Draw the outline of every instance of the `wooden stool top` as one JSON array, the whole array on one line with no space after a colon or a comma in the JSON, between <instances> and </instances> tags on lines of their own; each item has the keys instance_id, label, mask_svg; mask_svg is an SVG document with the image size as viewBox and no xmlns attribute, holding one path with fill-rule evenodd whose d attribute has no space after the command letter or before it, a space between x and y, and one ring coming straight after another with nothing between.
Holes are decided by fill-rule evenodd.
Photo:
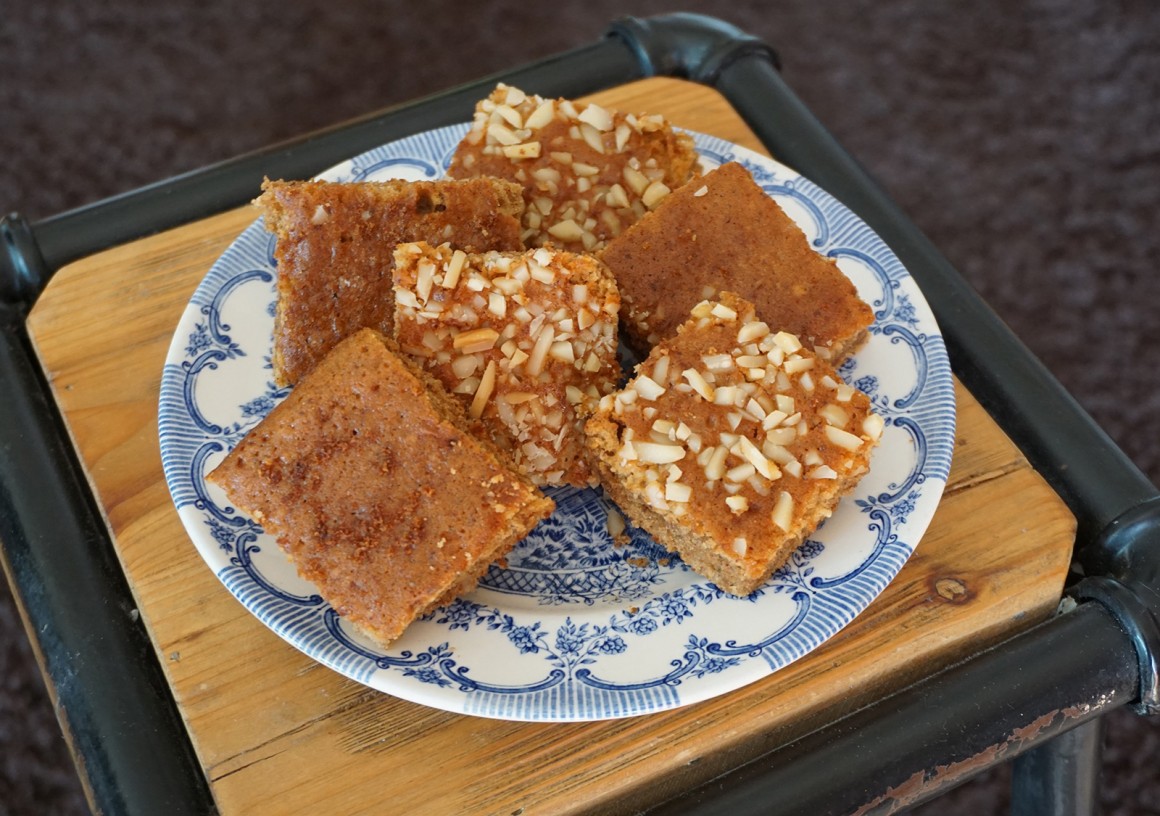
<instances>
[{"instance_id":1,"label":"wooden stool top","mask_svg":"<svg viewBox=\"0 0 1160 816\"><path fill-rule=\"evenodd\" d=\"M1059 602L1074 540L1075 520L967 390L956 384L957 438L951 473L939 510L915 555L871 606L830 641L792 665L737 691L684 708L622 720L557 724L487 720L430 709L377 692L324 668L279 639L231 597L198 555L181 524L163 478L156 414L162 367L175 326L192 293L218 256L256 216L245 207L105 251L60 269L28 320L31 335L114 538L115 546L222 814L373 812L389 805L394 812L532 814L628 811L668 798L1050 615ZM591 96L606 107L662 113L674 123L762 151L761 144L721 96L705 86L655 77Z\"/></svg>"}]
</instances>

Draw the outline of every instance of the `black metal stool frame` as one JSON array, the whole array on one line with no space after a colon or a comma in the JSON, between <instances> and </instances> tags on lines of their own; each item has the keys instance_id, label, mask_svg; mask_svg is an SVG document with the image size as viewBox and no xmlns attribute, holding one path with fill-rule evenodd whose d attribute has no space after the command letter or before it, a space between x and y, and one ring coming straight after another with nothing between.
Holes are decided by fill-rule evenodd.
<instances>
[{"instance_id":1,"label":"black metal stool frame","mask_svg":"<svg viewBox=\"0 0 1160 816\"><path fill-rule=\"evenodd\" d=\"M264 175L302 179L357 153L418 131L469 119L475 101L501 80L547 96L576 96L653 75L677 76L713 86L728 99L772 154L842 200L887 242L920 285L942 328L954 371L1062 497L1078 519L1075 563L1086 577L1071 587L1059 616L655 808L651 813L797 813L894 812L937 795L993 763L1015 758L1013 810L1020 813L1090 814L1096 807L1100 715L1125 704L1146 715L1160 712L1160 549L1160 494L1021 343L782 81L773 49L727 23L702 15L674 14L618 21L594 44L31 224L14 212L0 222L0 554L24 615L90 800L98 813L202 814L215 812L212 796L132 598L111 541L26 332L25 318L56 269L85 255L241 205L250 198Z\"/></svg>"}]
</instances>

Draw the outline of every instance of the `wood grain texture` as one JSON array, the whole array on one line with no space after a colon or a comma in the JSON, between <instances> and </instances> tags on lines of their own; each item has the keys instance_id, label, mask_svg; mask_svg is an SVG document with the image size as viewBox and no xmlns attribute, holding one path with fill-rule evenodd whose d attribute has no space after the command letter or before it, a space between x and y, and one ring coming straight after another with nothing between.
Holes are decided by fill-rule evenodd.
<instances>
[{"instance_id":1,"label":"wood grain texture","mask_svg":"<svg viewBox=\"0 0 1160 816\"><path fill-rule=\"evenodd\" d=\"M821 648L768 678L716 699L668 712L617 721L556 724L493 721L432 710L373 691L320 666L280 640L230 596L200 559L177 517L162 476L156 421L160 376L172 333L194 289L220 253L255 216L245 207L98 254L60 270L28 321L31 333L112 533L121 559L223 815L322 811L331 814L374 812L522 814L625 812L684 790L905 683L1051 615L1060 597L1074 537L1074 519L967 391L958 385L958 430L950 481L931 528L899 576L863 614ZM678 80L651 79L595 95L606 106L663 113L676 123L761 149L751 132L716 92Z\"/></svg>"}]
</instances>

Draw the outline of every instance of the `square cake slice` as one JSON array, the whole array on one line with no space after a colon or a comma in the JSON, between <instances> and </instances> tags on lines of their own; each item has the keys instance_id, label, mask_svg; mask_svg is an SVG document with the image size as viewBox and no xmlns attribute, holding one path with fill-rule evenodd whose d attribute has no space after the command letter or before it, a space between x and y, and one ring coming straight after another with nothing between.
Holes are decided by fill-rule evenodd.
<instances>
[{"instance_id":1,"label":"square cake slice","mask_svg":"<svg viewBox=\"0 0 1160 816\"><path fill-rule=\"evenodd\" d=\"M396 300L395 335L400 345L466 405L471 418L480 421L480 430L511 455L517 467L538 485L589 485L597 482L583 454L583 422L601 397L613 391L621 375L617 357L618 291L605 266L593 257L542 247L520 253L472 253L421 243L399 245L395 257Z\"/></svg>"},{"instance_id":2,"label":"square cake slice","mask_svg":"<svg viewBox=\"0 0 1160 816\"><path fill-rule=\"evenodd\" d=\"M666 197L654 210L609 243L600 255L617 279L624 300L624 339L642 356L656 343L672 335L698 302L730 290L753 302L760 320L800 337L803 342L837 364L863 340L873 317L870 307L860 299L854 286L833 261L812 250L804 233L738 162L724 164Z\"/></svg>"},{"instance_id":3,"label":"square cake slice","mask_svg":"<svg viewBox=\"0 0 1160 816\"><path fill-rule=\"evenodd\" d=\"M726 291L718 301L700 303L673 337L656 345L621 392L603 398L587 426L589 452L607 493L634 523L725 592L744 597L759 587L819 525L868 469L870 453L883 431L883 420L872 412L868 397L841 381L836 371L787 332L774 330L756 318L753 305Z\"/></svg>"},{"instance_id":4,"label":"square cake slice","mask_svg":"<svg viewBox=\"0 0 1160 816\"><path fill-rule=\"evenodd\" d=\"M495 179L477 179L468 181L396 181L345 183L318 181L267 181L256 203L265 216L265 226L277 238L274 251L278 273L273 358L275 380L282 386L293 384L343 338L366 326L390 336L393 311L392 280L393 250L399 242L425 240L477 251L522 249L520 217L524 211L520 187Z\"/></svg>"},{"instance_id":5,"label":"square cake slice","mask_svg":"<svg viewBox=\"0 0 1160 816\"><path fill-rule=\"evenodd\" d=\"M342 341L206 477L274 536L305 579L314 582L323 598L361 631L384 646L394 641L415 618L473 588L488 565L504 554L554 509L555 505L508 465L501 452L467 432L461 406L442 392L440 385L405 362L389 339L367 328Z\"/></svg>"},{"instance_id":6,"label":"square cake slice","mask_svg":"<svg viewBox=\"0 0 1160 816\"><path fill-rule=\"evenodd\" d=\"M530 248L548 243L574 251L596 251L692 177L697 157L692 137L675 131L660 115L626 114L566 99L546 99L500 83L490 96L477 103L472 128L458 146L447 174L455 178L493 176L521 184L527 206L523 216L523 239Z\"/></svg>"}]
</instances>

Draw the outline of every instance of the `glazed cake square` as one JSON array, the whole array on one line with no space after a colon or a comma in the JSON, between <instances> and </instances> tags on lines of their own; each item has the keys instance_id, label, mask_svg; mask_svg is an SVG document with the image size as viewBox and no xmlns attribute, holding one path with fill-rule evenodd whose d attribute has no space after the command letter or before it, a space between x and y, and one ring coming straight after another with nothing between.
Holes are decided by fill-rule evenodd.
<instances>
[{"instance_id":1,"label":"glazed cake square","mask_svg":"<svg viewBox=\"0 0 1160 816\"><path fill-rule=\"evenodd\" d=\"M835 369L789 332L779 331L758 320L752 304L726 291L716 300L699 303L673 337L656 345L623 389L603 399L586 427L588 449L606 492L634 523L724 591L744 597L754 591L782 564L868 470L870 454L884 427L865 395L841 381Z\"/></svg>"},{"instance_id":2,"label":"glazed cake square","mask_svg":"<svg viewBox=\"0 0 1160 816\"><path fill-rule=\"evenodd\" d=\"M655 209L611 241L600 254L618 281L624 304L624 339L642 356L654 345L673 334L698 302L729 290L753 302L760 320L798 336L808 346L837 364L863 340L874 314L859 297L854 286L833 260L814 252L802 231L741 165L731 161L667 196Z\"/></svg>"},{"instance_id":3,"label":"glazed cake square","mask_svg":"<svg viewBox=\"0 0 1160 816\"><path fill-rule=\"evenodd\" d=\"M472 128L457 148L447 175L456 178L492 176L518 183L524 189L523 239L529 248L549 243L574 251L596 251L692 177L697 159L692 138L677 132L659 115L623 113L566 99L545 99L502 84L476 106Z\"/></svg>"},{"instance_id":4,"label":"glazed cake square","mask_svg":"<svg viewBox=\"0 0 1160 816\"><path fill-rule=\"evenodd\" d=\"M278 274L273 356L275 378L279 385L292 385L343 338L366 326L390 336L393 311L392 282L393 250L399 242L425 240L478 251L522 249L520 219L524 207L519 187L493 178L464 181L396 181L343 183L319 181L267 181L255 204L263 211L266 228L277 238L274 251Z\"/></svg>"},{"instance_id":5,"label":"glazed cake square","mask_svg":"<svg viewBox=\"0 0 1160 816\"><path fill-rule=\"evenodd\" d=\"M605 266L593 257L542 247L520 253L464 253L447 245L400 244L395 256L395 336L401 347L464 403L471 418L480 421L479 429L512 457L517 467L538 485L591 485L596 481L583 454L583 421L599 399L614 390L621 373L617 359L618 291Z\"/></svg>"},{"instance_id":6,"label":"glazed cake square","mask_svg":"<svg viewBox=\"0 0 1160 816\"><path fill-rule=\"evenodd\" d=\"M229 500L272 533L304 579L315 583L322 597L362 632L384 646L394 641L415 618L473 588L481 574L553 510L555 505L508 465L502 453L468 432L461 406L442 392L441 386L403 360L391 340L367 328L342 341L206 477L224 490Z\"/></svg>"}]
</instances>

